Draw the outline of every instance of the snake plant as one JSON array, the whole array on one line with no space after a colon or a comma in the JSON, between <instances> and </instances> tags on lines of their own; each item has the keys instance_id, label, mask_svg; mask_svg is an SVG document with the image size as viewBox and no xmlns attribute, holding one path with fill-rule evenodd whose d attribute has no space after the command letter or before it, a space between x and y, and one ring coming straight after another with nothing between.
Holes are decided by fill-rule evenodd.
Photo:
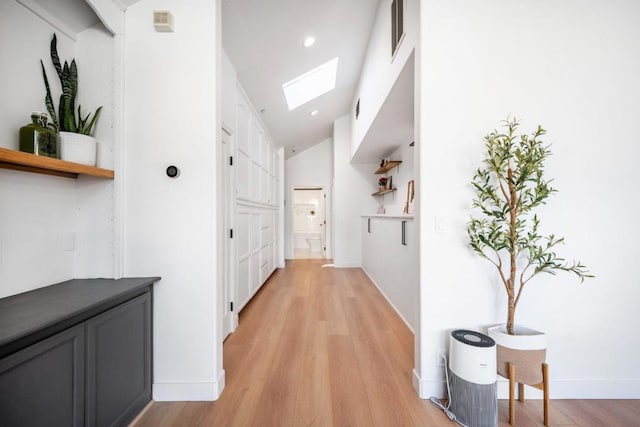
<instances>
[{"instance_id":1,"label":"snake plant","mask_svg":"<svg viewBox=\"0 0 640 427\"><path fill-rule=\"evenodd\" d=\"M66 60L62 66L57 51L57 39L54 33L50 47L51 58L61 83L62 91L59 102L58 113L56 113L48 79L43 62L40 60L46 91L45 104L52 119L53 125L56 131L63 131L90 135L101 111L102 107L97 108L92 118L90 113L83 119L80 104L78 106L76 119L75 102L77 93L78 81L78 74L75 59L72 60L70 66Z\"/></svg>"}]
</instances>

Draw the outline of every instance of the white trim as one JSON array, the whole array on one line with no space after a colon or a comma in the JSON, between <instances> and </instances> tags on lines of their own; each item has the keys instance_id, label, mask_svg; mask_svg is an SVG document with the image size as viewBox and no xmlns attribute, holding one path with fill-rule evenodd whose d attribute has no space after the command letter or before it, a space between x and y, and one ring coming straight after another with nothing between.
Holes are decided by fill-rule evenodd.
<instances>
[{"instance_id":1,"label":"white trim","mask_svg":"<svg viewBox=\"0 0 640 427\"><path fill-rule=\"evenodd\" d=\"M74 30L61 20L46 10L41 6L34 0L16 0L17 2L52 26L59 31L63 33L68 37L74 41L77 41L77 34Z\"/></svg>"},{"instance_id":2,"label":"white trim","mask_svg":"<svg viewBox=\"0 0 640 427\"><path fill-rule=\"evenodd\" d=\"M416 370L414 368L412 377L413 381L413 386L418 395L422 399L428 399L433 396L440 398L446 398L446 389L444 380L422 380Z\"/></svg>"},{"instance_id":3,"label":"white trim","mask_svg":"<svg viewBox=\"0 0 640 427\"><path fill-rule=\"evenodd\" d=\"M640 379L609 379L566 380L560 379L550 381L549 388L551 399L640 399ZM498 382L498 399L504 399L508 398L508 380L499 377ZM542 391L531 387L526 387L525 393L527 399L543 399Z\"/></svg>"},{"instance_id":4,"label":"white trim","mask_svg":"<svg viewBox=\"0 0 640 427\"><path fill-rule=\"evenodd\" d=\"M124 25L123 22L123 9L119 7L119 5L114 4L113 0L86 0L87 3L98 17L104 26L114 35L122 34Z\"/></svg>"},{"instance_id":5,"label":"white trim","mask_svg":"<svg viewBox=\"0 0 640 427\"><path fill-rule=\"evenodd\" d=\"M361 268L362 266L361 262L351 261L343 261L334 259L334 268Z\"/></svg>"},{"instance_id":6,"label":"white trim","mask_svg":"<svg viewBox=\"0 0 640 427\"><path fill-rule=\"evenodd\" d=\"M124 63L125 47L125 36L117 33L114 37L114 105L115 109L113 117L114 135L113 148L114 152L113 159L113 168L115 172L114 183L114 204L113 209L114 213L113 238L113 278L122 278L125 270L124 252L124 243L125 227L124 223L125 171L125 113L124 109L125 89L125 67Z\"/></svg>"},{"instance_id":7,"label":"white trim","mask_svg":"<svg viewBox=\"0 0 640 427\"><path fill-rule=\"evenodd\" d=\"M551 399L640 399L640 380L632 379L628 380L551 380L549 386ZM412 377L414 388L421 399L428 399L433 396L440 398L445 398L447 394L445 380L422 380L414 368ZM508 399L508 380L499 378L497 386L498 399ZM537 400L542 399L542 391L531 387L526 387L526 399Z\"/></svg>"},{"instance_id":8,"label":"white trim","mask_svg":"<svg viewBox=\"0 0 640 427\"><path fill-rule=\"evenodd\" d=\"M153 383L153 401L213 401L218 399L225 385L225 371L223 370L217 380L212 382L182 383Z\"/></svg>"},{"instance_id":9,"label":"white trim","mask_svg":"<svg viewBox=\"0 0 640 427\"><path fill-rule=\"evenodd\" d=\"M415 337L415 333L413 328L397 308L386 295L380 286L376 282L362 265L361 270L366 274L369 279L376 287L385 299L391 306L399 316Z\"/></svg>"}]
</instances>

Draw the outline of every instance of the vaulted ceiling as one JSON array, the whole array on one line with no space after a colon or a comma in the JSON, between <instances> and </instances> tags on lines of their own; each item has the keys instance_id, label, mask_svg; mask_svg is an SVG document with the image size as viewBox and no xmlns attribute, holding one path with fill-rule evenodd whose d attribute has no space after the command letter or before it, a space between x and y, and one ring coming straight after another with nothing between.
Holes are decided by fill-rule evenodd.
<instances>
[{"instance_id":1,"label":"vaulted ceiling","mask_svg":"<svg viewBox=\"0 0 640 427\"><path fill-rule=\"evenodd\" d=\"M327 138L332 136L334 120L350 112L354 95L378 6L380 0L222 0L222 45L235 68L240 82L258 111L262 111L261 116L277 143L284 146L286 157L292 156L292 146L299 152ZM289 112L281 85L335 57L339 57L336 88L329 92ZM307 49L302 46L306 36L316 37L316 43ZM312 110L318 110L318 115L310 116Z\"/></svg>"}]
</instances>

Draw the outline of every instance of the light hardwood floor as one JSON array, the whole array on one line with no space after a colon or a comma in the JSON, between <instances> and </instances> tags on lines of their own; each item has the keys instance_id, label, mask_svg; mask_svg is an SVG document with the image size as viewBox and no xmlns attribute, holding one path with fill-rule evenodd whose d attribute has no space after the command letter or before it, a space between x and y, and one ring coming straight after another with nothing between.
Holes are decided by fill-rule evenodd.
<instances>
[{"instance_id":1,"label":"light hardwood floor","mask_svg":"<svg viewBox=\"0 0 640 427\"><path fill-rule=\"evenodd\" d=\"M457 426L430 402L419 399L412 388L413 336L361 269L320 268L326 260L296 260L287 262L285 269L277 271L241 313L239 328L224 342L224 368L226 372L226 387L220 399L214 402L155 402L136 423L136 427L163 426ZM575 426L640 426L640 400L551 400L550 425ZM517 404L516 417L518 426L542 425L542 403L539 399ZM508 401L499 401L499 426L508 426Z\"/></svg>"}]
</instances>

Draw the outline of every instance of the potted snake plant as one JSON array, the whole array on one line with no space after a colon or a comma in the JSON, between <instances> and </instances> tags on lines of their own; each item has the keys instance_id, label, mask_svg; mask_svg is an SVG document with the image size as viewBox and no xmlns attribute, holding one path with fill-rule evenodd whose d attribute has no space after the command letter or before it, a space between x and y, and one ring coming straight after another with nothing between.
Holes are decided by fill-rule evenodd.
<instances>
[{"instance_id":1,"label":"potted snake plant","mask_svg":"<svg viewBox=\"0 0 640 427\"><path fill-rule=\"evenodd\" d=\"M52 120L52 125L58 134L60 143L60 152L62 160L94 166L96 162L96 141L92 134L102 107L97 108L93 115L90 113L83 117L80 104L77 108L77 118L75 104L78 88L78 73L75 58L69 64L66 60L62 66L57 51L57 39L55 33L51 39L50 49L51 59L60 81L62 92L59 99L58 111L56 112L47 76L43 62L41 61L42 72L46 91L45 102L46 107Z\"/></svg>"},{"instance_id":2,"label":"potted snake plant","mask_svg":"<svg viewBox=\"0 0 640 427\"><path fill-rule=\"evenodd\" d=\"M473 251L494 265L507 295L507 323L489 328L489 335L497 342L498 374L508 378L508 362L515 366L516 382L523 384L535 385L542 382L542 365L546 357L546 334L515 324L515 314L525 288L534 277L542 273L555 274L562 271L574 273L581 281L592 276L580 261L567 262L555 252L565 239L552 234L544 236L540 231L540 221L535 209L546 203L547 198L556 191L544 177L544 162L551 154L549 147L541 140L546 131L540 126L530 134L516 134L519 123L516 119L506 119L503 132L494 131L484 137L486 156L481 167L477 169L472 182L476 196L472 203L478 216L472 216L467 228L470 245Z\"/></svg>"}]
</instances>

